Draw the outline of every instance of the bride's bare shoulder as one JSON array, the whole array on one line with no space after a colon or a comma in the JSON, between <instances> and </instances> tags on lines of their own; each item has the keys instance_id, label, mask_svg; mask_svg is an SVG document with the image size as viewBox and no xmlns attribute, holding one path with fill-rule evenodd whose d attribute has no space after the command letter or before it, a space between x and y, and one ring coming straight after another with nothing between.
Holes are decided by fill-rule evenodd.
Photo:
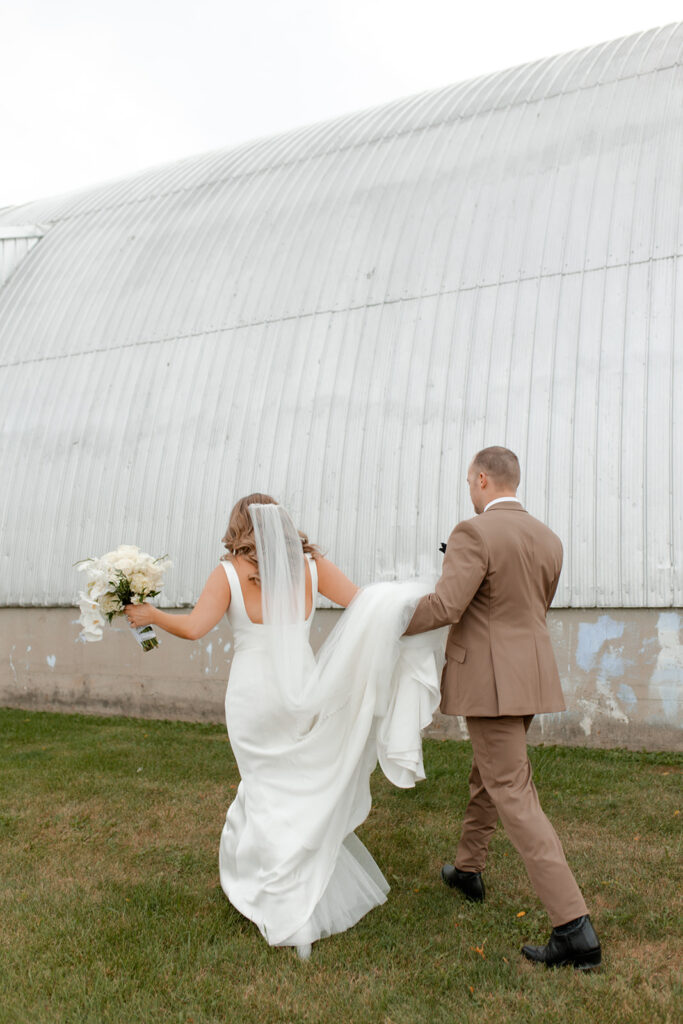
<instances>
[{"instance_id":1,"label":"bride's bare shoulder","mask_svg":"<svg viewBox=\"0 0 683 1024\"><path fill-rule=\"evenodd\" d=\"M254 570L253 564L246 559L239 555L227 554L220 561L232 565L240 576Z\"/></svg>"}]
</instances>

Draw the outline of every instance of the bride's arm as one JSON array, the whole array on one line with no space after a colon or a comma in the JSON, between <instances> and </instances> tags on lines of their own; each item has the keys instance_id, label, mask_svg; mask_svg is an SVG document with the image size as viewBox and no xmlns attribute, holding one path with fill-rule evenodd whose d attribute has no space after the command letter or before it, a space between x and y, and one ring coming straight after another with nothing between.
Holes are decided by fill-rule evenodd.
<instances>
[{"instance_id":1,"label":"bride's arm","mask_svg":"<svg viewBox=\"0 0 683 1024\"><path fill-rule=\"evenodd\" d=\"M177 615L163 611L146 602L138 605L126 605L125 612L132 626L141 626L150 624L157 626L174 635L185 639L196 640L207 634L220 620L230 605L230 587L224 568L219 565L212 572L195 606L190 613Z\"/></svg>"},{"instance_id":2,"label":"bride's arm","mask_svg":"<svg viewBox=\"0 0 683 1024\"><path fill-rule=\"evenodd\" d=\"M321 594L342 607L346 607L360 589L333 563L324 557L317 557L316 562L318 577L318 589Z\"/></svg>"}]
</instances>

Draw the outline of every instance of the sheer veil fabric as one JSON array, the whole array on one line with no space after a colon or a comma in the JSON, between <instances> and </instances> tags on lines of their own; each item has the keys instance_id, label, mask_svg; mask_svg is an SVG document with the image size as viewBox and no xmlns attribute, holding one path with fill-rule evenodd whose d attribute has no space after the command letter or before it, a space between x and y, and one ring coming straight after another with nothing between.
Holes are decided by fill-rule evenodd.
<instances>
[{"instance_id":1,"label":"sheer veil fabric","mask_svg":"<svg viewBox=\"0 0 683 1024\"><path fill-rule=\"evenodd\" d=\"M249 510L253 524L260 581L263 622L268 628L265 637L274 671L278 681L283 706L293 714L301 714L310 683L310 670L305 657L308 641L305 607L305 562L301 540L297 530L286 510L281 505L267 504L251 504Z\"/></svg>"},{"instance_id":2,"label":"sheer veil fabric","mask_svg":"<svg viewBox=\"0 0 683 1024\"><path fill-rule=\"evenodd\" d=\"M272 945L302 945L350 927L373 907L384 901L389 887L374 860L354 833L371 809L370 776L378 760L386 776L397 786L408 787L424 777L421 734L438 704L445 630L401 638L419 598L431 590L433 581L373 584L358 593L314 659L308 641L311 618L305 619L305 560L298 531L281 505L249 506L255 530L264 625L252 624L238 608L241 592L231 602L230 619L235 635L235 653L226 698L227 725L242 780L228 812L220 846L221 885L233 904L256 924ZM240 585L230 566L231 587Z\"/></svg>"}]
</instances>

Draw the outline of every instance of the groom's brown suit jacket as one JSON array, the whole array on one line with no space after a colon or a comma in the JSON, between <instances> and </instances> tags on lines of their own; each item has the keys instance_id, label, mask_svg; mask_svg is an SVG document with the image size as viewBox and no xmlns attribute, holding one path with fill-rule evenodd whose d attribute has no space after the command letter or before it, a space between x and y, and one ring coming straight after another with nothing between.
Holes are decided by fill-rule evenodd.
<instances>
[{"instance_id":1,"label":"groom's brown suit jacket","mask_svg":"<svg viewBox=\"0 0 683 1024\"><path fill-rule=\"evenodd\" d=\"M456 525L448 541L441 575L434 592L420 599L406 633L415 634L450 624L442 683L441 711L446 714L481 717L520 716L565 710L558 671L546 623L546 613L556 591L562 564L562 542L548 527L528 514L517 502L500 502L479 515Z\"/></svg>"}]
</instances>

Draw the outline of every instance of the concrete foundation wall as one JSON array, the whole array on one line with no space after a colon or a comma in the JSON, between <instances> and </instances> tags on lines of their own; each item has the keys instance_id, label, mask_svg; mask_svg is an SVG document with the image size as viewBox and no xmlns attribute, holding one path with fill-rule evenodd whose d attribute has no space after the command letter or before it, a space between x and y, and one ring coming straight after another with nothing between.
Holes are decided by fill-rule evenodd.
<instances>
[{"instance_id":1,"label":"concrete foundation wall","mask_svg":"<svg viewBox=\"0 0 683 1024\"><path fill-rule=\"evenodd\" d=\"M78 643L77 608L0 608L0 705L30 709L200 721L224 721L223 704L232 650L232 636L226 620L200 641L191 643L163 634L160 648L143 654L122 620L116 620L99 644ZM538 716L531 727L530 742L638 749L683 749L683 652L680 611L651 609L559 609L549 614L549 625L569 710L561 714ZM466 738L464 720L437 715L428 734L438 738ZM335 623L339 612L319 610L314 621L312 639L317 648Z\"/></svg>"}]
</instances>

